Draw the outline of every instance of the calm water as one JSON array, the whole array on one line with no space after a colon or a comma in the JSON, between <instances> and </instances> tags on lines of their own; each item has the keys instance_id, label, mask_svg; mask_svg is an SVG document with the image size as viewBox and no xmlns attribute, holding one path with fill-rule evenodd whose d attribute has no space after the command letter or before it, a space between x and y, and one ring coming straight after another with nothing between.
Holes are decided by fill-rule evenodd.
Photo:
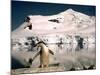
<instances>
[{"instance_id":1,"label":"calm water","mask_svg":"<svg viewBox=\"0 0 100 75\"><path fill-rule=\"evenodd\" d=\"M81 46L80 46L76 44L63 44L59 45L55 44L48 44L48 47L54 51L58 53L63 52L61 53L66 52L74 52L85 51L88 52L86 51L90 52L88 51L92 52L90 51L95 51L95 44L84 44Z\"/></svg>"},{"instance_id":2,"label":"calm water","mask_svg":"<svg viewBox=\"0 0 100 75\"><path fill-rule=\"evenodd\" d=\"M78 67L83 67L80 65L85 65L85 66L93 64L94 66L96 61L95 52L96 52L95 48L95 44L85 44L81 47L76 44L63 44L59 45L55 44L48 44L49 49L51 49L54 53L56 55L52 56L54 55L50 55L50 64L59 63L65 67L66 69L67 70L73 66L71 65L77 66L78 64ZM36 53L38 51L17 51L19 52L12 51L12 68L14 69L18 68L22 68L25 66L22 64L25 64L24 60L28 60L28 59L33 57ZM39 65L39 57L38 57L34 60L36 61L33 61L32 67L38 67Z\"/></svg>"}]
</instances>

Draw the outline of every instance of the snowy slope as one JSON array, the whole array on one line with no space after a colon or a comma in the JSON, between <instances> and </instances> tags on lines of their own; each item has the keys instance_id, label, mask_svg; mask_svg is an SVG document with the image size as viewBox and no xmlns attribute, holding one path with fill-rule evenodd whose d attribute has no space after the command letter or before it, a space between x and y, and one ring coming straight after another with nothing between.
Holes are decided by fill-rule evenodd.
<instances>
[{"instance_id":1,"label":"snowy slope","mask_svg":"<svg viewBox=\"0 0 100 75\"><path fill-rule=\"evenodd\" d=\"M40 40L41 40L47 43L57 43L61 42L61 40L60 40L61 38L63 43L73 43L77 44L77 40L76 40L75 36L79 36L83 38L84 38L84 42L87 43L95 43L95 26L96 22L95 20L95 16L89 16L85 14L75 11L71 9L69 9L65 11L58 14L49 16L35 15L31 15L27 16L25 22L20 25L21 26L16 29L17 30L12 31L12 40L13 40L12 44L16 44L11 47L14 47L11 49L16 50L23 50L32 48L32 47L30 43L31 42L32 44L32 40L35 40L33 41L38 42ZM26 39L31 37L35 39L28 40L29 39ZM23 41L22 43L23 39L25 39L24 43ZM17 44L16 41L17 40L19 40L21 41L17 41ZM25 44L28 43L28 45ZM20 43L21 45L18 44ZM30 42L28 42L29 40ZM24 48L26 49L23 49Z\"/></svg>"},{"instance_id":2,"label":"snowy slope","mask_svg":"<svg viewBox=\"0 0 100 75\"><path fill-rule=\"evenodd\" d=\"M29 36L33 36L35 34L43 34L54 33L58 32L57 33L63 32L62 33L64 32L65 33L75 34L73 33L82 33L82 34L86 33L88 34L95 33L95 16L89 16L79 12L75 11L71 9L69 9L65 11L55 15L50 16L34 15L29 15L28 17L30 18L29 22L26 22L21 25L20 26L20 27L13 31L12 34L12 38L24 37ZM29 24L31 23L32 25L32 29L29 29L27 26L25 29L23 28Z\"/></svg>"}]
</instances>

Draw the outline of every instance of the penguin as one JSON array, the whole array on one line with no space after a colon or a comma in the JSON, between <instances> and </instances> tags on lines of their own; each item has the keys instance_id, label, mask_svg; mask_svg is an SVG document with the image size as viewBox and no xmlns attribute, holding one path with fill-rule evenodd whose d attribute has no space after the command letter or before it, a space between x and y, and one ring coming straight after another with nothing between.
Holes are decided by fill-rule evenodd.
<instances>
[{"instance_id":1,"label":"penguin","mask_svg":"<svg viewBox=\"0 0 100 75\"><path fill-rule=\"evenodd\" d=\"M29 30L32 30L32 23L28 22L27 21L28 25L23 28L26 29L28 27Z\"/></svg>"},{"instance_id":2,"label":"penguin","mask_svg":"<svg viewBox=\"0 0 100 75\"><path fill-rule=\"evenodd\" d=\"M33 60L39 55L40 55L40 64L39 68L44 68L49 66L49 54L50 52L53 56L54 54L54 52L48 48L44 42L42 41L39 42L35 45L38 49L40 46L40 49L35 55L33 58L29 59L29 62L31 59L31 62L28 63L32 64Z\"/></svg>"}]
</instances>

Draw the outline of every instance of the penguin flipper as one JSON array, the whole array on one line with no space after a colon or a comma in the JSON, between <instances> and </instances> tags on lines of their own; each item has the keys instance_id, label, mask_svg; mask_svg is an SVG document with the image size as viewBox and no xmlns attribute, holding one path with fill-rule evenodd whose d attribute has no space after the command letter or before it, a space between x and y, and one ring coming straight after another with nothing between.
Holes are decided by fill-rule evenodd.
<instances>
[{"instance_id":1,"label":"penguin flipper","mask_svg":"<svg viewBox=\"0 0 100 75\"><path fill-rule=\"evenodd\" d=\"M35 56L34 55L33 60L40 54L40 50L39 52L37 52Z\"/></svg>"},{"instance_id":2,"label":"penguin flipper","mask_svg":"<svg viewBox=\"0 0 100 75\"><path fill-rule=\"evenodd\" d=\"M49 49L49 54L50 52L53 56L54 54L54 52L53 51Z\"/></svg>"},{"instance_id":3,"label":"penguin flipper","mask_svg":"<svg viewBox=\"0 0 100 75\"><path fill-rule=\"evenodd\" d=\"M33 58L30 58L28 62L31 64L32 64L32 63L36 57L41 53L39 52L37 52Z\"/></svg>"}]
</instances>

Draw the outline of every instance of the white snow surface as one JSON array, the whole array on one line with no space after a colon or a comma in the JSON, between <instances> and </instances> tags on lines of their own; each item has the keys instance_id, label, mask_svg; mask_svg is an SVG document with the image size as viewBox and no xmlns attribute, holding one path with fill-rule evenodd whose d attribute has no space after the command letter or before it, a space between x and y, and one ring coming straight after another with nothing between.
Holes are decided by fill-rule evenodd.
<instances>
[{"instance_id":1,"label":"white snow surface","mask_svg":"<svg viewBox=\"0 0 100 75\"><path fill-rule=\"evenodd\" d=\"M69 9L65 11L58 14L48 16L38 15L29 15L28 17L30 18L30 22L32 25L32 29L31 31L28 27L24 29L24 27L28 25L28 22L21 23L23 24L19 26L21 27L19 27L11 33L12 35L12 39L15 38L19 38L32 36L36 35L51 34L55 34L64 33L72 35L77 34L81 34L85 36L88 35L95 35L95 24L96 26L95 16L89 16L80 12L74 11L73 9ZM49 20L54 20L54 19L60 22L53 22Z\"/></svg>"}]
</instances>

